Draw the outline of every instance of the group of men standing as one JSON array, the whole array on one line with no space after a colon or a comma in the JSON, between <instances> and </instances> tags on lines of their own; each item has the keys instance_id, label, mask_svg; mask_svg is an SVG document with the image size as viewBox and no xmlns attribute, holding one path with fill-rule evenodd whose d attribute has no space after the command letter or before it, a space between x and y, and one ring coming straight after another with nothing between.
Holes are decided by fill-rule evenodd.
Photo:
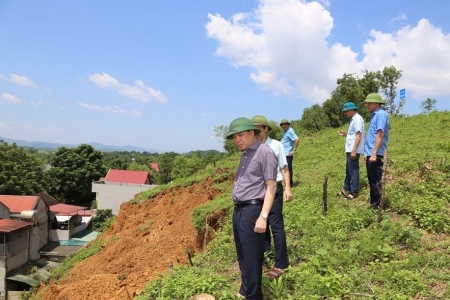
<instances>
[{"instance_id":1,"label":"group of men standing","mask_svg":"<svg viewBox=\"0 0 450 300\"><path fill-rule=\"evenodd\" d=\"M275 278L283 274L289 264L288 257L282 210L284 201L290 201L292 197L291 189L293 182L292 160L298 146L299 140L288 120L284 119L279 123L284 132L280 142L270 138L267 133L272 129L268 121L265 117L258 115L251 119L239 118L232 121L227 134L227 139L233 139L234 143L242 153L235 177L232 195L234 204L233 221L233 232L241 275L241 286L236 296L240 298L258 300L263 299L261 287L264 252L269 251L271 242L271 230L274 239L275 257L275 266L265 275L270 278ZM379 206L379 193L378 186L381 179L382 160L388 137L389 121L386 113L381 108L381 104L385 103L378 94L369 94L365 101L372 116L364 144L364 121L357 111L356 105L350 102L344 104L342 111L351 120L348 133L339 130L338 134L346 137L347 166L344 187L341 194L349 198L357 196L359 181L359 165L358 161L360 154L364 153L370 186L371 203L373 207ZM282 180L286 183L283 191Z\"/></svg>"},{"instance_id":2,"label":"group of men standing","mask_svg":"<svg viewBox=\"0 0 450 300\"><path fill-rule=\"evenodd\" d=\"M371 116L367 134L364 139L364 119L357 113L358 107L352 102L348 102L343 105L342 111L350 121L349 128L347 133L341 130L337 132L338 135L346 137L345 149L347 158L346 163L346 175L343 188L338 194L348 199L353 199L357 197L359 190L359 156L363 154L367 172L368 180L370 187L370 205L375 209L379 207L381 198L380 192L381 188L382 171L384 154L387 147L389 132L389 120L387 112L382 109L381 105L386 103L379 94L373 93L366 96L365 103Z\"/></svg>"}]
</instances>

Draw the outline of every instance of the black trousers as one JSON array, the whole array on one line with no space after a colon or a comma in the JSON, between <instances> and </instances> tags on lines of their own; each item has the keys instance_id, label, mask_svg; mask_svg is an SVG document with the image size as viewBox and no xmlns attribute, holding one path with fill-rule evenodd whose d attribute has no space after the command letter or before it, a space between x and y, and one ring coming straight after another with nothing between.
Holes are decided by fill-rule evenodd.
<instances>
[{"instance_id":1,"label":"black trousers","mask_svg":"<svg viewBox=\"0 0 450 300\"><path fill-rule=\"evenodd\" d=\"M288 167L288 168L290 175L290 185L292 189L293 186L293 169L292 165L293 161L293 156L286 156Z\"/></svg>"},{"instance_id":2,"label":"black trousers","mask_svg":"<svg viewBox=\"0 0 450 300\"><path fill-rule=\"evenodd\" d=\"M368 179L370 187L370 202L373 207L378 207L380 203L381 195L380 196L381 185L383 162L383 156L377 154L377 158L376 162L371 163L369 160L370 156L366 156L366 166Z\"/></svg>"},{"instance_id":3,"label":"black trousers","mask_svg":"<svg viewBox=\"0 0 450 300\"><path fill-rule=\"evenodd\" d=\"M278 182L274 202L272 208L268 217L268 227L266 231L265 240L265 251L269 251L271 244L271 232L274 240L275 256L275 268L283 269L287 268L289 264L285 230L284 227L284 221L282 212L283 210L283 187L281 182Z\"/></svg>"},{"instance_id":4,"label":"black trousers","mask_svg":"<svg viewBox=\"0 0 450 300\"><path fill-rule=\"evenodd\" d=\"M265 233L255 233L254 230L255 224L260 215L262 207L261 205L247 205L249 206L237 207L235 208L233 214L233 229L234 237L242 281L239 293L248 299L257 300L262 300L263 298L261 287L262 275L262 267L264 259L264 251Z\"/></svg>"}]
</instances>

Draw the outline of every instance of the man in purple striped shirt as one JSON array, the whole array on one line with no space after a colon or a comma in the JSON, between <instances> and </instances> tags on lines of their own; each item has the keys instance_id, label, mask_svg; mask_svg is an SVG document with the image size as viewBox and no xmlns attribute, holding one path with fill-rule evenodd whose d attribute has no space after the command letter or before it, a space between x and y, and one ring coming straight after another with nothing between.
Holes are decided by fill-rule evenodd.
<instances>
[{"instance_id":1,"label":"man in purple striped shirt","mask_svg":"<svg viewBox=\"0 0 450 300\"><path fill-rule=\"evenodd\" d=\"M260 131L248 118L239 118L231 122L227 135L227 139L233 139L235 144L242 153L239 166L236 173L232 195L234 203L233 222L233 230L241 276L241 286L237 296L246 299L259 300L263 299L261 287L262 275L262 267L264 259L265 233L267 226L267 218L272 206L276 190L276 181L278 162L273 150L268 146L261 143L256 136Z\"/></svg>"}]
</instances>

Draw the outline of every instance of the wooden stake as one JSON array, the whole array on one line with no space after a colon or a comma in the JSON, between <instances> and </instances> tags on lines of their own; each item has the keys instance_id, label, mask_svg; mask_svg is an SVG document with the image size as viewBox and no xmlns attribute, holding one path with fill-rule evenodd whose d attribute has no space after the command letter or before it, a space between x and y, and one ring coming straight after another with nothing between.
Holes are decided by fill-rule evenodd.
<instances>
[{"instance_id":1,"label":"wooden stake","mask_svg":"<svg viewBox=\"0 0 450 300\"><path fill-rule=\"evenodd\" d=\"M325 214L327 213L327 186L328 176L325 176L325 179L323 185L323 204L322 213Z\"/></svg>"}]
</instances>

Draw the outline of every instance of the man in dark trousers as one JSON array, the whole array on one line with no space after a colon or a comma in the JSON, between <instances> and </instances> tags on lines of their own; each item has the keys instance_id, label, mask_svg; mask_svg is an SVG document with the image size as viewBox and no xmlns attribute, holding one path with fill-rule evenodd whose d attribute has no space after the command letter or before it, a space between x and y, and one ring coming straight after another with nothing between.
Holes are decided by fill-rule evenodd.
<instances>
[{"instance_id":1,"label":"man in dark trousers","mask_svg":"<svg viewBox=\"0 0 450 300\"><path fill-rule=\"evenodd\" d=\"M265 250L269 252L271 243L271 230L272 232L274 241L275 257L275 263L273 268L268 272L266 276L271 279L279 277L289 265L286 237L284 226L283 211L283 201L291 201L292 195L290 185L290 179L284 147L279 141L272 139L268 136L268 132L272 129L267 119L264 116L258 115L252 118L253 124L261 130L257 137L265 144L269 146L274 152L277 158L278 163L277 176L277 185L274 203L269 214L268 223L269 226L266 231L266 243ZM283 179L285 183L285 188L283 194Z\"/></svg>"},{"instance_id":2,"label":"man in dark trousers","mask_svg":"<svg viewBox=\"0 0 450 300\"><path fill-rule=\"evenodd\" d=\"M267 226L267 219L273 203L276 189L276 179L278 163L274 153L267 145L262 144L256 136L260 131L248 118L237 118L230 123L227 139L233 139L234 143L242 153L239 166L236 173L232 195L234 203L233 222L233 230L242 282L237 297L255 300L263 299L261 287L262 275L262 267L264 259L265 233Z\"/></svg>"},{"instance_id":3,"label":"man in dark trousers","mask_svg":"<svg viewBox=\"0 0 450 300\"><path fill-rule=\"evenodd\" d=\"M368 179L370 187L370 200L371 206L375 209L379 207L381 198L380 192L381 188L381 184L384 152L387 148L388 137L389 133L389 118L387 112L382 109L381 105L386 103L379 94L374 93L367 95L365 101L369 112L371 112L371 119L368 128L365 142L364 155L364 160L366 164Z\"/></svg>"},{"instance_id":4,"label":"man in dark trousers","mask_svg":"<svg viewBox=\"0 0 450 300\"><path fill-rule=\"evenodd\" d=\"M293 181L293 166L292 168L293 161L293 157L297 149L299 143L299 139L295 132L293 128L291 128L290 123L287 119L283 119L280 123L280 125L284 131L280 142L282 143L285 148L287 162L288 164L288 168L290 176L290 185L292 188L294 184Z\"/></svg>"}]
</instances>

